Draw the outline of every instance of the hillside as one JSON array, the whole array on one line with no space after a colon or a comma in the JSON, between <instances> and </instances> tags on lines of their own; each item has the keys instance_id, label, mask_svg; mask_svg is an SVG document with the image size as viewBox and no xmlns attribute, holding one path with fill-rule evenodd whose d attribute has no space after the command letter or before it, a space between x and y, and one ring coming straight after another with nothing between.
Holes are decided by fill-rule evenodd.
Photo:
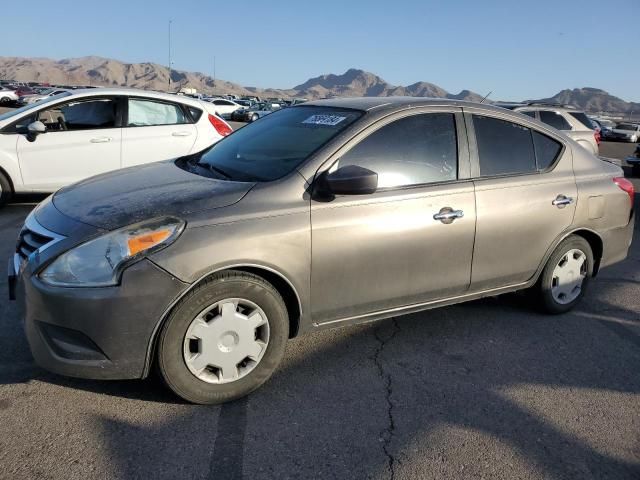
<instances>
[{"instance_id":1,"label":"hillside","mask_svg":"<svg viewBox=\"0 0 640 480\"><path fill-rule=\"evenodd\" d=\"M213 78L200 72L187 72L173 69L171 73L171 89L176 90L180 87L192 87L203 93L254 95L265 97L304 97L310 99L351 96L385 96L400 95L456 99L479 102L483 96L465 89L455 95L434 84L422 81L406 86L392 85L373 73L351 68L341 75L327 74L312 78L291 89L267 89L245 86ZM116 60L94 56L57 60L38 58L0 57L0 79L46 82L54 84L125 86L165 91L169 88L169 73L166 66L152 63L124 63ZM640 104L628 102L595 88L578 88L571 90L563 90L554 96L536 101L570 104L592 112L600 111L622 113L640 110Z\"/></svg>"}]
</instances>

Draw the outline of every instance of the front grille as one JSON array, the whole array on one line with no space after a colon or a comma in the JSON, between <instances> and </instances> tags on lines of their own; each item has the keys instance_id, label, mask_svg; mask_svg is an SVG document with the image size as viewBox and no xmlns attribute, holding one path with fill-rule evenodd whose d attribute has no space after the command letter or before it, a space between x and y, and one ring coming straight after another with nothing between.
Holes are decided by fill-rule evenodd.
<instances>
[{"instance_id":1,"label":"front grille","mask_svg":"<svg viewBox=\"0 0 640 480\"><path fill-rule=\"evenodd\" d=\"M16 251L23 259L27 259L32 253L54 240L55 239L32 231L25 225L19 235Z\"/></svg>"},{"instance_id":2,"label":"front grille","mask_svg":"<svg viewBox=\"0 0 640 480\"><path fill-rule=\"evenodd\" d=\"M37 251L41 251L58 241L65 238L44 228L30 215L26 220L22 230L20 231L16 246L16 254L20 257L21 261L27 260L31 254Z\"/></svg>"}]
</instances>

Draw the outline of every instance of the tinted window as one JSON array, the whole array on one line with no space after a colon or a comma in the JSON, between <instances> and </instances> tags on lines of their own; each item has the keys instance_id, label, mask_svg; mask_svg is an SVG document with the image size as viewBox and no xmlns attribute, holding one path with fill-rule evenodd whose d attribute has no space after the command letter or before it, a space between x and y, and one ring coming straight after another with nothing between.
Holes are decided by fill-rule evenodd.
<instances>
[{"instance_id":1,"label":"tinted window","mask_svg":"<svg viewBox=\"0 0 640 480\"><path fill-rule=\"evenodd\" d=\"M233 180L246 181L269 181L277 179L291 172L319 148L361 116L363 112L352 110L343 110L327 107L297 107L278 111L265 117L258 122L251 123L218 142L196 160L202 164Z\"/></svg>"},{"instance_id":2,"label":"tinted window","mask_svg":"<svg viewBox=\"0 0 640 480\"><path fill-rule=\"evenodd\" d=\"M536 163L532 138L530 129L514 123L485 116L473 115L473 119L480 165L480 176L489 176L507 174L522 174L536 171Z\"/></svg>"},{"instance_id":3,"label":"tinted window","mask_svg":"<svg viewBox=\"0 0 640 480\"><path fill-rule=\"evenodd\" d=\"M182 109L179 105L143 99L136 99L130 98L128 101L128 119L127 126L145 126L164 125L183 124L188 122Z\"/></svg>"},{"instance_id":4,"label":"tinted window","mask_svg":"<svg viewBox=\"0 0 640 480\"><path fill-rule=\"evenodd\" d=\"M525 115L529 116L533 118L537 117L536 116L534 111L526 111L524 112L520 112L523 113Z\"/></svg>"},{"instance_id":5,"label":"tinted window","mask_svg":"<svg viewBox=\"0 0 640 480\"><path fill-rule=\"evenodd\" d=\"M585 113L581 112L569 112L570 115L576 119L583 125L587 128L590 129L594 129L594 125L592 121L588 117Z\"/></svg>"},{"instance_id":6,"label":"tinted window","mask_svg":"<svg viewBox=\"0 0 640 480\"><path fill-rule=\"evenodd\" d=\"M202 110L191 106L189 106L188 109L192 118L194 122L198 122L203 112Z\"/></svg>"},{"instance_id":7,"label":"tinted window","mask_svg":"<svg viewBox=\"0 0 640 480\"><path fill-rule=\"evenodd\" d=\"M555 112L549 111L540 111L540 120L544 123L553 127L559 130L571 130L571 127L567 121L559 114Z\"/></svg>"},{"instance_id":8,"label":"tinted window","mask_svg":"<svg viewBox=\"0 0 640 480\"><path fill-rule=\"evenodd\" d=\"M368 136L340 158L338 167L350 165L358 165L378 173L378 187L383 188L405 186L453 180L457 178L457 145L454 115L449 113L433 113L405 117L381 128Z\"/></svg>"},{"instance_id":9,"label":"tinted window","mask_svg":"<svg viewBox=\"0 0 640 480\"><path fill-rule=\"evenodd\" d=\"M545 170L552 165L560 152L562 148L560 143L536 131L532 131L538 170Z\"/></svg>"}]
</instances>

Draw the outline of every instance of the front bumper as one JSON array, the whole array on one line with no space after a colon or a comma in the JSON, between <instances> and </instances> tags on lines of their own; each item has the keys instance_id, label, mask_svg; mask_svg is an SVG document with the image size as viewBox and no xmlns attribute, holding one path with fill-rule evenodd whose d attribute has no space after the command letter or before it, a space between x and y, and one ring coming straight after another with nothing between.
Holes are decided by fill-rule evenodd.
<instances>
[{"instance_id":1,"label":"front bumper","mask_svg":"<svg viewBox=\"0 0 640 480\"><path fill-rule=\"evenodd\" d=\"M168 306L187 288L186 284L173 277L150 261L145 259L131 266L124 272L121 284L113 287L83 288L54 287L44 284L23 265L21 272L15 272L15 292L24 320L24 327L31 351L37 364L46 369L67 376L96 379L132 379L146 376L150 360L152 339Z\"/></svg>"}]
</instances>

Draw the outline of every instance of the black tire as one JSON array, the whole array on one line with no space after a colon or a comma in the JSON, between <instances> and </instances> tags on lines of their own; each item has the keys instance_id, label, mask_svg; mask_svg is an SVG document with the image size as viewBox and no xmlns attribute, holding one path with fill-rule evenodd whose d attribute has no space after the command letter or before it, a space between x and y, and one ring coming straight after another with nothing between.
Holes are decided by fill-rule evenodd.
<instances>
[{"instance_id":1,"label":"black tire","mask_svg":"<svg viewBox=\"0 0 640 480\"><path fill-rule=\"evenodd\" d=\"M4 174L0 172L0 208L7 204L13 195L13 190L11 184L7 178Z\"/></svg>"},{"instance_id":2,"label":"black tire","mask_svg":"<svg viewBox=\"0 0 640 480\"><path fill-rule=\"evenodd\" d=\"M594 259L591 247L585 239L576 235L571 235L561 242L550 257L546 264L534 289L535 296L539 307L544 313L555 314L562 314L572 309L583 297L593 274ZM552 293L553 277L554 269L565 255L572 249L576 249L582 251L586 257L586 275L582 283L578 296L572 301L566 304L560 303L553 297Z\"/></svg>"},{"instance_id":3,"label":"black tire","mask_svg":"<svg viewBox=\"0 0 640 480\"><path fill-rule=\"evenodd\" d=\"M163 327L158 340L157 357L157 364L162 377L169 388L177 395L190 402L200 404L217 404L237 399L247 395L259 387L268 380L279 364L284 353L289 331L287 311L282 297L273 286L260 277L249 273L237 271L226 271L214 275L197 287L178 303L169 316ZM210 383L200 379L191 373L185 362L183 352L183 343L188 327L196 316L209 306L226 298L244 298L258 305L264 312L268 320L270 333L267 348L258 364L249 373L235 381L220 384Z\"/></svg>"},{"instance_id":4,"label":"black tire","mask_svg":"<svg viewBox=\"0 0 640 480\"><path fill-rule=\"evenodd\" d=\"M632 176L636 177L640 177L640 165L633 165L632 168Z\"/></svg>"},{"instance_id":5,"label":"black tire","mask_svg":"<svg viewBox=\"0 0 640 480\"><path fill-rule=\"evenodd\" d=\"M5 106L7 106L11 101L12 100L8 97L4 97L0 98L0 105Z\"/></svg>"}]
</instances>

